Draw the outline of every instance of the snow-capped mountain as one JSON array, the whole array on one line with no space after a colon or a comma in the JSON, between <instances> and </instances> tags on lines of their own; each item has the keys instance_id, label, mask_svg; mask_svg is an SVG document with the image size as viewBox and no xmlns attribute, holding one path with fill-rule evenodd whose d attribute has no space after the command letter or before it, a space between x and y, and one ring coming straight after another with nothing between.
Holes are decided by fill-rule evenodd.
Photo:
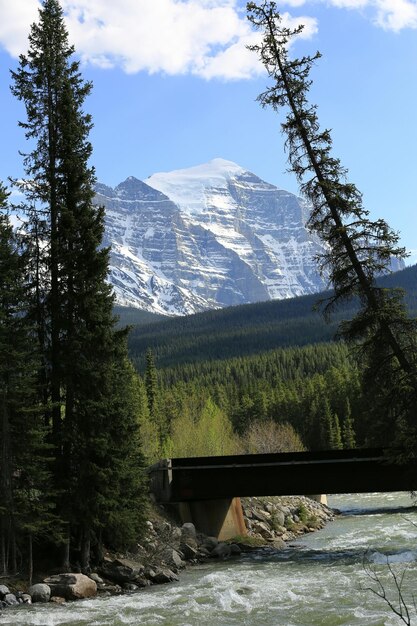
<instances>
[{"instance_id":1,"label":"snow-capped mountain","mask_svg":"<svg viewBox=\"0 0 417 626\"><path fill-rule=\"evenodd\" d=\"M106 206L106 230L105 243L112 246L110 276L118 303L164 314L181 315L208 309L271 299L280 299L319 291L325 287L313 258L322 248L320 241L305 228L309 210L308 204L300 198L262 180L252 173L229 161L215 159L207 164L173 172L155 174L143 182L131 176L114 189L98 184L96 202Z\"/></svg>"}]
</instances>

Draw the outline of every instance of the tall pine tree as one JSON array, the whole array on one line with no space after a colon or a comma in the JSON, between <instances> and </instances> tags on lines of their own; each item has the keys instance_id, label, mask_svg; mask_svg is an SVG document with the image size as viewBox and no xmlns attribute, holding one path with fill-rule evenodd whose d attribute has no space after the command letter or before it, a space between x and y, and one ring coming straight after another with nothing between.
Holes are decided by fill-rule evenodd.
<instances>
[{"instance_id":1,"label":"tall pine tree","mask_svg":"<svg viewBox=\"0 0 417 626\"><path fill-rule=\"evenodd\" d=\"M91 84L82 80L78 62L73 59L74 49L69 43L62 10L57 0L44 0L39 16L39 22L32 25L27 56L21 56L19 68L13 74L13 94L25 103L27 120L20 123L34 148L24 158L27 180L19 184L27 198L29 233L37 232L41 246L34 246L37 270L33 292L42 294L33 301L41 352L44 356L46 392L43 401L55 454L55 482L62 495L57 502L57 511L67 526L68 536L64 558L64 567L69 568L71 537L81 548L77 556L86 570L89 566L91 541L98 541L108 509L111 458L119 456L118 446L123 445L124 456L133 459L130 471L140 477L142 461L137 435L139 425L131 404L123 410L123 401L113 383L114 371L124 371L126 358L125 333L116 331L114 326L112 290L106 281L110 251L102 246L104 227L104 209L93 204L95 176L89 162L92 150L88 135L92 125L90 116L83 111L84 100L91 91ZM126 478L126 467L116 463L111 478L115 493ZM132 526L138 515L136 498L127 508ZM131 433L127 441L121 441L118 432ZM118 429L118 419L123 419L123 427Z\"/></svg>"},{"instance_id":2,"label":"tall pine tree","mask_svg":"<svg viewBox=\"0 0 417 626\"><path fill-rule=\"evenodd\" d=\"M257 52L273 83L258 99L263 107L269 106L278 111L286 106L288 113L281 127L285 136L291 169L301 184L302 191L312 204L312 212L308 224L325 242L327 250L321 257L321 268L334 286L334 295L327 303L325 311L328 315L340 302L356 297L360 304L359 312L352 321L341 326L341 334L350 341L361 341L361 358L366 362L372 380L376 382L376 388L384 391L385 401L379 404L377 419L390 419L383 407L388 407L395 415L397 432L402 433L405 422L408 442L417 447L417 320L409 319L400 293L380 288L376 282L377 275L389 269L391 257L404 257L404 249L398 246L398 235L381 219L372 222L363 206L361 195L356 186L346 180L346 172L339 160L332 155L332 140L329 130L320 128L316 106L309 103L308 94L311 83L309 72L320 54L298 58L290 58L288 52L289 43L302 31L303 26L293 29L282 26L282 18L273 1L265 0L258 5L254 1L247 4L248 20L263 33L262 42L249 48Z\"/></svg>"}]
</instances>

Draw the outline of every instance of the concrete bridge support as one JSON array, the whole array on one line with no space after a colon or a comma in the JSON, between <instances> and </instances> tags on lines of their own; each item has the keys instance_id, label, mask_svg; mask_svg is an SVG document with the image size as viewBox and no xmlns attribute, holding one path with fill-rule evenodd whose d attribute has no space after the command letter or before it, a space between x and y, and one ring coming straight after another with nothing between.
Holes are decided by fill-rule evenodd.
<instances>
[{"instance_id":1,"label":"concrete bridge support","mask_svg":"<svg viewBox=\"0 0 417 626\"><path fill-rule=\"evenodd\" d=\"M238 535L246 535L247 531L244 520L240 498L234 497L235 498L182 502L178 503L178 511L182 522L192 522L199 531L207 535L216 537L220 540L227 540Z\"/></svg>"},{"instance_id":2,"label":"concrete bridge support","mask_svg":"<svg viewBox=\"0 0 417 626\"><path fill-rule=\"evenodd\" d=\"M327 506L328 504L327 494L315 494L313 495L308 495L309 498L314 501Z\"/></svg>"}]
</instances>

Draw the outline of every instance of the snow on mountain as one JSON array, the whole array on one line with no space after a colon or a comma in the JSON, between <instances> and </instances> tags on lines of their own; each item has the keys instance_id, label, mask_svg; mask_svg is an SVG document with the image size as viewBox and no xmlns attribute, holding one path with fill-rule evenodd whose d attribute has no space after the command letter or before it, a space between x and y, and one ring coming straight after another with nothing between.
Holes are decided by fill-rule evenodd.
<instances>
[{"instance_id":1,"label":"snow on mountain","mask_svg":"<svg viewBox=\"0 0 417 626\"><path fill-rule=\"evenodd\" d=\"M106 206L106 230L105 243L112 246L110 276L118 303L170 315L182 315L207 309L278 298L285 298L319 291L325 287L313 258L322 248L321 242L304 227L310 211L307 203L294 195L266 182L233 162L215 159L207 164L167 173L155 174L143 182L131 176L114 189L98 184L96 201Z\"/></svg>"}]
</instances>

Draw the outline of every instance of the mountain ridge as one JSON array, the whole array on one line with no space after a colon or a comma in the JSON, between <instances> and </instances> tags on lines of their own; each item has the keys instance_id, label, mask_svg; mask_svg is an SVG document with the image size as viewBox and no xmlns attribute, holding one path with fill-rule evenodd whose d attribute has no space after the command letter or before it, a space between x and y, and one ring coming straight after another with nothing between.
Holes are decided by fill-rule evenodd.
<instances>
[{"instance_id":1,"label":"mountain ridge","mask_svg":"<svg viewBox=\"0 0 417 626\"><path fill-rule=\"evenodd\" d=\"M206 164L172 172L156 174L143 181L131 176L113 189L102 183L97 184L96 202L106 207L106 230L104 243L111 246L110 281L115 289L117 303L167 315L183 315L215 308L317 292L325 286L313 258L323 249L320 240L304 228L308 215L308 204L297 196L264 181L235 163L220 158Z\"/></svg>"}]
</instances>

